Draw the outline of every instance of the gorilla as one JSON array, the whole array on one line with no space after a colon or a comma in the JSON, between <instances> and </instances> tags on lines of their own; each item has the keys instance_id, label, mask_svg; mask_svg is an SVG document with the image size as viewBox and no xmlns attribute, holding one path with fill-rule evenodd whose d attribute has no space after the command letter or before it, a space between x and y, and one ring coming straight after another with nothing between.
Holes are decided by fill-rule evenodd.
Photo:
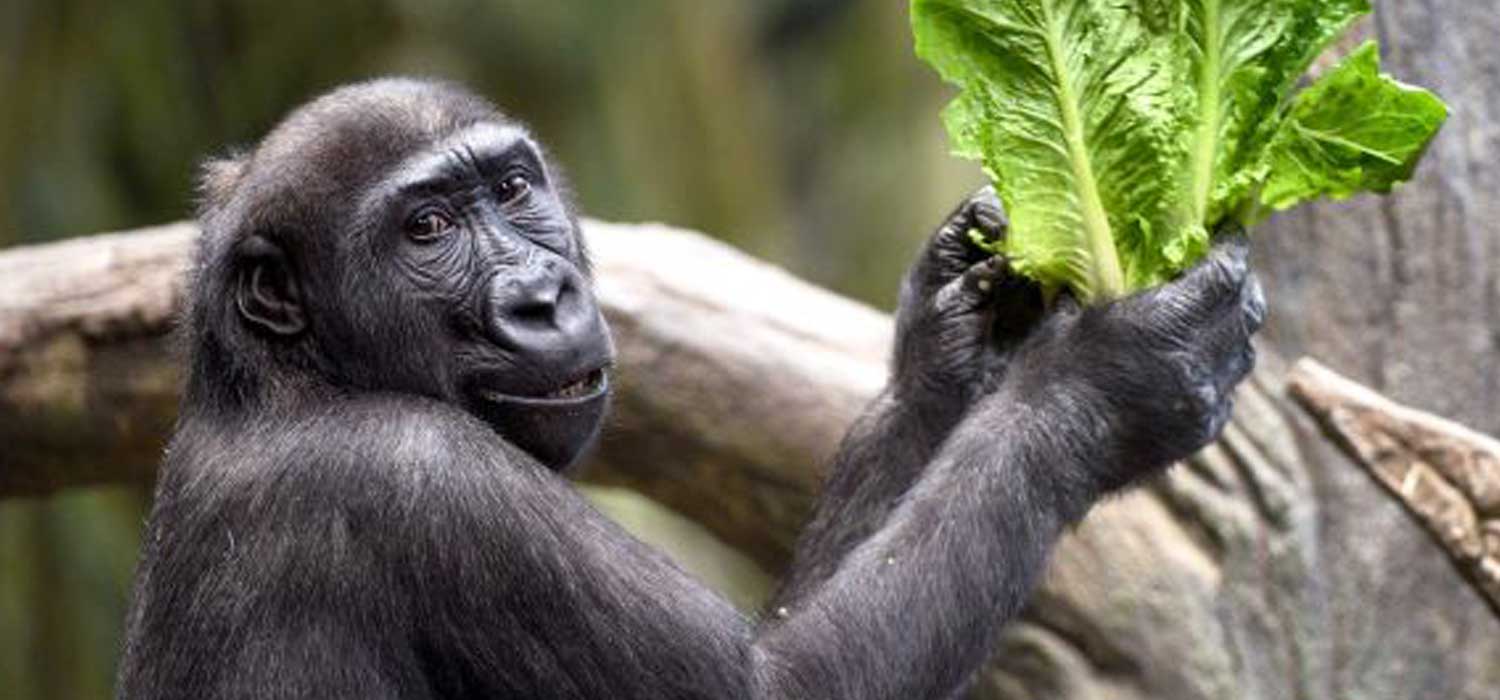
<instances>
[{"instance_id":1,"label":"gorilla","mask_svg":"<svg viewBox=\"0 0 1500 700\"><path fill-rule=\"evenodd\" d=\"M1241 237L1224 235L1208 259L1164 287L1089 308L1041 294L971 242L971 231L998 240L1007 227L992 191L971 196L929 239L903 283L889 384L847 434L785 580L762 616L747 616L590 507L562 474L591 444L607 408L614 348L594 295L588 253L561 172L527 129L463 87L425 80L383 79L337 89L294 111L252 150L207 164L202 182L201 229L183 325L187 368L179 422L162 463L127 622L117 696L125 700L265 698L900 698L947 698L960 694L1029 595L1059 535L1097 502L1189 455L1218 435L1230 414L1232 389L1248 372L1264 305Z\"/></svg>"}]
</instances>

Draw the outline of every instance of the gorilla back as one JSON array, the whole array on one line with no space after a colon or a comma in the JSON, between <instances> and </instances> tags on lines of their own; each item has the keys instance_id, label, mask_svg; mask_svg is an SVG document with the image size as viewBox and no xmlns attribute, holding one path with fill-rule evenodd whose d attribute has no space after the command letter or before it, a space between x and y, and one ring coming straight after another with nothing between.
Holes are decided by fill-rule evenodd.
<instances>
[{"instance_id":1,"label":"gorilla back","mask_svg":"<svg viewBox=\"0 0 1500 700\"><path fill-rule=\"evenodd\" d=\"M1027 314L1027 323L996 323L997 310L1032 298L969 241L971 227L1003 235L1003 218L990 200L972 200L940 229L907 278L890 383L845 440L786 583L764 619L751 620L596 512L560 476L593 441L608 402L613 346L595 300L586 250L561 174L525 129L460 87L395 78L341 88L295 111L252 151L209 163L203 176L200 241L185 328L189 367L179 423L161 470L131 608L118 688L120 698L903 698L952 696L981 665L1000 628L1020 608L1060 531L1099 498L1184 456L1216 434L1228 413L1229 392L1249 368L1249 341L1262 309L1240 245L1228 245L1173 285L1099 309Z\"/></svg>"}]
</instances>

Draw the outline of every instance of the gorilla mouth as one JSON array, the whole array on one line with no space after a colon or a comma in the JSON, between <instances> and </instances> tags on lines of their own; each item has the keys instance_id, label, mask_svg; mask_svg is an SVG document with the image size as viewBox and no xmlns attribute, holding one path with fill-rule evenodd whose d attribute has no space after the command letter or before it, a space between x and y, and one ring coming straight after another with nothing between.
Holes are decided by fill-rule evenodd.
<instances>
[{"instance_id":1,"label":"gorilla mouth","mask_svg":"<svg viewBox=\"0 0 1500 700\"><path fill-rule=\"evenodd\" d=\"M603 370L597 370L574 382L546 395L546 398L577 398L595 393L601 388L605 380Z\"/></svg>"},{"instance_id":2,"label":"gorilla mouth","mask_svg":"<svg viewBox=\"0 0 1500 700\"><path fill-rule=\"evenodd\" d=\"M528 453L549 469L562 472L578 462L579 457L596 438L609 402L609 364L602 364L580 377L549 388L535 385L522 388L506 387L505 391L477 387L472 391L470 409L504 439Z\"/></svg>"},{"instance_id":3,"label":"gorilla mouth","mask_svg":"<svg viewBox=\"0 0 1500 700\"><path fill-rule=\"evenodd\" d=\"M608 376L605 366L593 370L581 377L554 389L533 394L513 394L494 391L482 391L485 398L495 402L509 402L536 405L565 405L588 402L603 396L608 390Z\"/></svg>"}]
</instances>

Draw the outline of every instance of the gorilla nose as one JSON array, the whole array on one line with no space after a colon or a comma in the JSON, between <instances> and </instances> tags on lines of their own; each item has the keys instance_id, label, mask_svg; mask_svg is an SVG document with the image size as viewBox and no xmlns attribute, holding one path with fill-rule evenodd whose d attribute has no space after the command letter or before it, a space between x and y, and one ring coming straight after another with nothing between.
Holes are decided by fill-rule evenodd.
<instances>
[{"instance_id":1,"label":"gorilla nose","mask_svg":"<svg viewBox=\"0 0 1500 700\"><path fill-rule=\"evenodd\" d=\"M579 343L588 343L598 325L596 308L581 275L569 265L553 260L527 266L517 273L499 276L490 288L489 326L495 340L513 351L546 355L571 354Z\"/></svg>"}]
</instances>

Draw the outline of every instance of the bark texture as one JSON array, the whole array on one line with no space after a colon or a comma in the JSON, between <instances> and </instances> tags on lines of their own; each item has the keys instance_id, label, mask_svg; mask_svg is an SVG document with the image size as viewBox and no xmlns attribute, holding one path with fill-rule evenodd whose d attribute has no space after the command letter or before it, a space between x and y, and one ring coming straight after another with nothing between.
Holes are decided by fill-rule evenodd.
<instances>
[{"instance_id":1,"label":"bark texture","mask_svg":"<svg viewBox=\"0 0 1500 700\"><path fill-rule=\"evenodd\" d=\"M1469 536L1449 537L1440 518L1434 537L1422 498L1405 505L1380 485L1388 471L1416 460L1463 496L1478 522L1490 514L1486 439L1445 427L1440 444L1464 449L1428 449L1421 436L1440 422L1377 400L1320 371L1299 372L1299 404L1285 390L1286 369L1269 346L1222 441L1149 488L1100 506L1061 546L1035 603L1006 636L993 665L973 690L976 698L1126 699L1441 698L1493 700L1500 676L1500 618L1481 593L1486 569ZM773 570L783 562L810 505L822 465L856 412L883 382L890 319L702 237L661 227L586 224L598 264L600 295L621 349L618 402L590 477L639 489L705 524ZM166 341L194 229L179 225L0 253L0 495L39 493L74 485L148 479L173 416L178 364ZM1350 426L1373 426L1419 445L1395 455ZM1328 419L1337 415L1361 415L1354 423Z\"/></svg>"},{"instance_id":2,"label":"bark texture","mask_svg":"<svg viewBox=\"0 0 1500 700\"><path fill-rule=\"evenodd\" d=\"M1371 471L1372 475L1412 510L1451 553L1500 614L1500 442L1431 415L1404 408L1310 360L1302 360L1295 368L1290 381L1291 394L1312 411L1325 428Z\"/></svg>"},{"instance_id":3,"label":"bark texture","mask_svg":"<svg viewBox=\"0 0 1500 700\"><path fill-rule=\"evenodd\" d=\"M1500 433L1500 195L1500 52L1494 49L1500 26L1495 4L1468 0L1401 0L1377 2L1376 18L1362 27L1360 38L1379 38L1386 70L1401 80L1433 89L1451 105L1452 115L1420 166L1416 179L1389 197L1360 197L1345 203L1302 207L1275 220L1255 234L1256 266L1271 294L1267 339L1286 357L1311 356L1392 398L1443 415L1490 434Z\"/></svg>"}]
</instances>

